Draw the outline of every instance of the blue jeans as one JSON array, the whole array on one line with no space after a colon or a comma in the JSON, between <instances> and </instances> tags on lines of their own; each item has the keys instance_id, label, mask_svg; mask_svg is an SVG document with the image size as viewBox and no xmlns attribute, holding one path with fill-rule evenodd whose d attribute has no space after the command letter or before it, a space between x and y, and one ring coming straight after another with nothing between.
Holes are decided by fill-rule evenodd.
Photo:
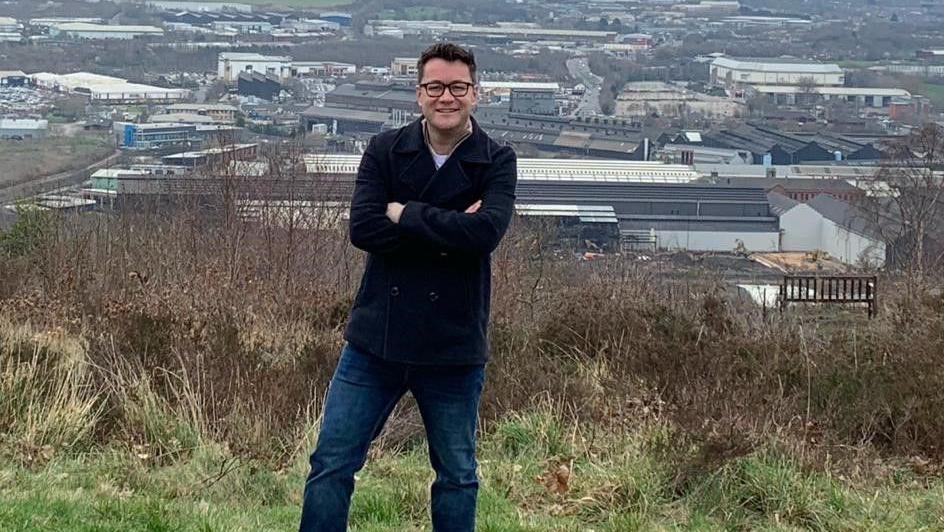
<instances>
[{"instance_id":1,"label":"blue jeans","mask_svg":"<svg viewBox=\"0 0 944 532\"><path fill-rule=\"evenodd\" d=\"M426 430L430 461L437 476L431 488L431 512L433 528L437 532L457 531L474 532L478 481L475 456L477 419L480 395L484 384L484 366L423 366L389 362L360 351L348 344L344 349L328 390L317 446L310 459L311 469L306 482L300 528L301 532L342 532L346 530L355 474L363 467L370 443L378 436L395 405L406 392L410 391L417 402Z\"/></svg>"}]
</instances>

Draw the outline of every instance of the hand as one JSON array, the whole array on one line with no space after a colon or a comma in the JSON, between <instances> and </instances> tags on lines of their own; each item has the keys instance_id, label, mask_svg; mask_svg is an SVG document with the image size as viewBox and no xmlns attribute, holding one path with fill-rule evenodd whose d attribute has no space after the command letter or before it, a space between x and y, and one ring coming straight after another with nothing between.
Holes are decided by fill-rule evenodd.
<instances>
[{"instance_id":1,"label":"hand","mask_svg":"<svg viewBox=\"0 0 944 532\"><path fill-rule=\"evenodd\" d=\"M473 214L477 212L480 208L482 204L482 200L478 200L470 206L464 211L464 213L469 214Z\"/></svg>"},{"instance_id":2,"label":"hand","mask_svg":"<svg viewBox=\"0 0 944 532\"><path fill-rule=\"evenodd\" d=\"M404 209L405 205L396 202L392 202L387 204L386 216L394 223L398 225L401 214Z\"/></svg>"}]
</instances>

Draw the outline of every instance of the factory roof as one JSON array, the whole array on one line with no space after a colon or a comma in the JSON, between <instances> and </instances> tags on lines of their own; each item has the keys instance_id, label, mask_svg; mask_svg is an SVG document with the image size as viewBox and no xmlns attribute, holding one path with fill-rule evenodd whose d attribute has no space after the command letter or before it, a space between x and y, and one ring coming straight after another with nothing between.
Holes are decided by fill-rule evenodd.
<instances>
[{"instance_id":1,"label":"factory roof","mask_svg":"<svg viewBox=\"0 0 944 532\"><path fill-rule=\"evenodd\" d=\"M178 103L176 104L171 104L165 108L169 111L198 111L202 110L209 111L219 111L234 112L238 110L235 106L226 104L198 103Z\"/></svg>"},{"instance_id":2,"label":"factory roof","mask_svg":"<svg viewBox=\"0 0 944 532\"><path fill-rule=\"evenodd\" d=\"M375 122L382 123L387 122L390 118L390 114L386 112L347 109L328 106L322 107L313 106L302 112L302 116L313 118L318 118Z\"/></svg>"},{"instance_id":3,"label":"factory roof","mask_svg":"<svg viewBox=\"0 0 944 532\"><path fill-rule=\"evenodd\" d=\"M782 215L794 207L801 203L777 192L769 192L767 196L772 212L778 216Z\"/></svg>"},{"instance_id":4,"label":"factory roof","mask_svg":"<svg viewBox=\"0 0 944 532\"><path fill-rule=\"evenodd\" d=\"M72 31L77 32L126 33L164 34L164 30L160 27L140 25L114 25L98 24L83 22L68 22L66 23L58 23L55 27L61 31L68 32Z\"/></svg>"},{"instance_id":5,"label":"factory roof","mask_svg":"<svg viewBox=\"0 0 944 532\"><path fill-rule=\"evenodd\" d=\"M531 82L509 81L481 81L479 84L482 89L506 89L537 90L556 91L560 89L559 83L554 82Z\"/></svg>"},{"instance_id":6,"label":"factory roof","mask_svg":"<svg viewBox=\"0 0 944 532\"><path fill-rule=\"evenodd\" d=\"M761 86L754 86L752 89L760 93L791 94L811 92L817 94L828 95L851 96L879 96L902 97L910 97L911 93L903 89L877 88L849 87L816 87L811 90L807 87L775 85L765 85Z\"/></svg>"},{"instance_id":7,"label":"factory roof","mask_svg":"<svg viewBox=\"0 0 944 532\"><path fill-rule=\"evenodd\" d=\"M658 162L599 159L553 159L519 158L517 162L518 180L582 182L583 181L596 182L675 183L688 183L695 180L699 175L688 166L669 164ZM309 154L304 157L310 172L326 172L356 175L361 155Z\"/></svg>"},{"instance_id":8,"label":"factory roof","mask_svg":"<svg viewBox=\"0 0 944 532\"><path fill-rule=\"evenodd\" d=\"M864 236L877 239L881 237L879 233L868 221L866 215L850 204L839 200L829 194L820 194L807 202L808 205L819 213L825 218L848 230Z\"/></svg>"},{"instance_id":9,"label":"factory roof","mask_svg":"<svg viewBox=\"0 0 944 532\"><path fill-rule=\"evenodd\" d=\"M283 62L289 62L293 60L290 56L269 56L257 53L233 52L221 52L218 57L223 60L244 61L260 61Z\"/></svg>"},{"instance_id":10,"label":"factory roof","mask_svg":"<svg viewBox=\"0 0 944 532\"><path fill-rule=\"evenodd\" d=\"M733 69L750 70L765 72L789 72L813 74L840 74L844 72L837 64L827 64L802 60L795 58L739 58L724 56L713 59L712 65Z\"/></svg>"},{"instance_id":11,"label":"factory roof","mask_svg":"<svg viewBox=\"0 0 944 532\"><path fill-rule=\"evenodd\" d=\"M101 95L115 94L127 96L135 95L162 94L185 95L189 94L189 90L167 88L131 83L124 79L84 72L79 72L63 75L43 72L30 75L31 78L41 83L52 85L57 85L68 90L84 89L91 93Z\"/></svg>"},{"instance_id":12,"label":"factory roof","mask_svg":"<svg viewBox=\"0 0 944 532\"><path fill-rule=\"evenodd\" d=\"M48 126L48 120L17 118L0 118L0 129L4 129L8 128L13 129L37 129L35 130L46 129Z\"/></svg>"}]
</instances>

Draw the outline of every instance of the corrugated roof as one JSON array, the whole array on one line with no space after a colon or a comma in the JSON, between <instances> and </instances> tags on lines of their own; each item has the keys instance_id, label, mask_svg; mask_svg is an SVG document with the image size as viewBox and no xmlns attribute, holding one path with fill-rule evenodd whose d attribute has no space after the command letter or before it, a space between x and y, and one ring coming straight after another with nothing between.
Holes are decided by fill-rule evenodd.
<instances>
[{"instance_id":1,"label":"corrugated roof","mask_svg":"<svg viewBox=\"0 0 944 532\"><path fill-rule=\"evenodd\" d=\"M752 70L761 72L782 73L817 74L842 74L843 70L836 64L827 64L802 60L794 58L737 58L724 56L716 58L711 64L727 68L742 70Z\"/></svg>"},{"instance_id":2,"label":"corrugated roof","mask_svg":"<svg viewBox=\"0 0 944 532\"><path fill-rule=\"evenodd\" d=\"M770 192L767 196L772 211L775 215L780 216L794 207L800 204L800 203L784 195L774 192Z\"/></svg>"}]
</instances>

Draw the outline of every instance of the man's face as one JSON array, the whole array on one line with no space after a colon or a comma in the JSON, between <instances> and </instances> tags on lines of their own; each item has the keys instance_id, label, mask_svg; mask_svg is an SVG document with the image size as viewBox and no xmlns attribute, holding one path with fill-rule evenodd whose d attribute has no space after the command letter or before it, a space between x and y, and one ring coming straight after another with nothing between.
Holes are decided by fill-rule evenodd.
<instances>
[{"instance_id":1,"label":"man's face","mask_svg":"<svg viewBox=\"0 0 944 532\"><path fill-rule=\"evenodd\" d=\"M420 85L431 83L440 83L447 87L441 95L436 97L429 95L424 87L418 87L416 94L418 103L429 127L445 132L457 130L465 127L468 122L472 110L477 101L477 89L473 84L463 96L454 96L448 88L449 85L458 82L473 83L468 65L460 61L448 62L439 58L433 58L426 63L423 70L423 78Z\"/></svg>"}]
</instances>

